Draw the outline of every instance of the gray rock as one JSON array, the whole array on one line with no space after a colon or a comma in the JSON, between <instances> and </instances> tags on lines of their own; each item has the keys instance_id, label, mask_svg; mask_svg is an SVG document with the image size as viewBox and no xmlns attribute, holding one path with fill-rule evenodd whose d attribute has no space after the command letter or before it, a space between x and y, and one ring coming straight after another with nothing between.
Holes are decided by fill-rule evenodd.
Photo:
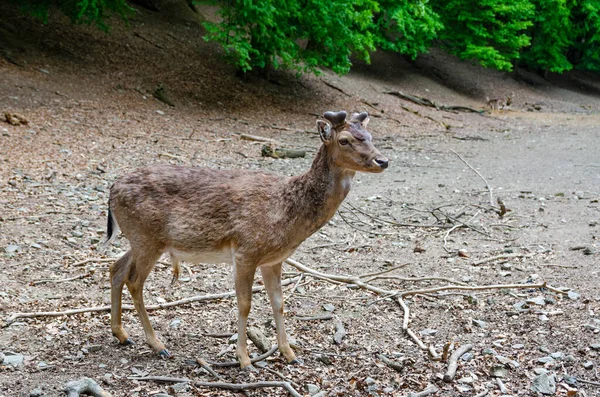
<instances>
[{"instance_id":1,"label":"gray rock","mask_svg":"<svg viewBox=\"0 0 600 397\"><path fill-rule=\"evenodd\" d=\"M431 329L422 329L424 330L420 330L419 333L422 336L430 336L435 335L438 331L439 330Z\"/></svg>"},{"instance_id":2,"label":"gray rock","mask_svg":"<svg viewBox=\"0 0 600 397\"><path fill-rule=\"evenodd\" d=\"M533 371L536 375L541 375L539 374L547 373L548 371L547 369L543 368L534 368Z\"/></svg>"},{"instance_id":3,"label":"gray rock","mask_svg":"<svg viewBox=\"0 0 600 397\"><path fill-rule=\"evenodd\" d=\"M473 319L472 321L473 325L475 325L481 328L486 328L488 327L488 323L484 321L480 320Z\"/></svg>"},{"instance_id":4,"label":"gray rock","mask_svg":"<svg viewBox=\"0 0 600 397\"><path fill-rule=\"evenodd\" d=\"M175 319L168 325L172 328L176 328L180 326L182 321L181 319Z\"/></svg>"},{"instance_id":5,"label":"gray rock","mask_svg":"<svg viewBox=\"0 0 600 397\"><path fill-rule=\"evenodd\" d=\"M590 348L594 350L600 350L600 343L593 343L595 344L590 344Z\"/></svg>"},{"instance_id":6,"label":"gray rock","mask_svg":"<svg viewBox=\"0 0 600 397\"><path fill-rule=\"evenodd\" d=\"M257 348L257 349L263 353L267 352L271 347L271 343L269 339L257 328L253 327L249 327L247 330L248 337L253 343Z\"/></svg>"},{"instance_id":7,"label":"gray rock","mask_svg":"<svg viewBox=\"0 0 600 397\"><path fill-rule=\"evenodd\" d=\"M190 391L191 389L191 385L187 382L180 382L182 383L177 383L170 386L169 389L174 393L185 393Z\"/></svg>"},{"instance_id":8,"label":"gray rock","mask_svg":"<svg viewBox=\"0 0 600 397\"><path fill-rule=\"evenodd\" d=\"M527 303L535 304L537 305L544 306L546 303L546 301L544 297L542 296L537 296L539 297L532 298L527 300Z\"/></svg>"},{"instance_id":9,"label":"gray rock","mask_svg":"<svg viewBox=\"0 0 600 397\"><path fill-rule=\"evenodd\" d=\"M471 361L474 357L474 355L472 353L468 352L464 354L460 357L460 360L466 362Z\"/></svg>"},{"instance_id":10,"label":"gray rock","mask_svg":"<svg viewBox=\"0 0 600 397\"><path fill-rule=\"evenodd\" d=\"M495 358L502 364L514 369L519 367L520 366L519 363L506 357L500 355L496 355Z\"/></svg>"},{"instance_id":11,"label":"gray rock","mask_svg":"<svg viewBox=\"0 0 600 397\"><path fill-rule=\"evenodd\" d=\"M376 383L376 380L370 377L368 377L365 379L365 383L368 385L372 385Z\"/></svg>"},{"instance_id":12,"label":"gray rock","mask_svg":"<svg viewBox=\"0 0 600 397\"><path fill-rule=\"evenodd\" d=\"M569 385L575 387L577 386L577 379L575 376L571 376L567 374L563 374L562 379Z\"/></svg>"},{"instance_id":13,"label":"gray rock","mask_svg":"<svg viewBox=\"0 0 600 397\"><path fill-rule=\"evenodd\" d=\"M512 347L513 349L518 350L524 349L525 346L522 344L514 344Z\"/></svg>"},{"instance_id":14,"label":"gray rock","mask_svg":"<svg viewBox=\"0 0 600 397\"><path fill-rule=\"evenodd\" d=\"M4 352L3 355L4 355L3 362L4 365L9 365L15 367L17 367L23 364L24 360L24 356L20 354L11 352Z\"/></svg>"},{"instance_id":15,"label":"gray rock","mask_svg":"<svg viewBox=\"0 0 600 397\"><path fill-rule=\"evenodd\" d=\"M307 388L308 393L312 396L316 395L320 391L320 387L314 384L307 384L306 388Z\"/></svg>"},{"instance_id":16,"label":"gray rock","mask_svg":"<svg viewBox=\"0 0 600 397\"><path fill-rule=\"evenodd\" d=\"M556 361L550 356L546 356L537 359L536 362L542 364L553 363Z\"/></svg>"},{"instance_id":17,"label":"gray rock","mask_svg":"<svg viewBox=\"0 0 600 397\"><path fill-rule=\"evenodd\" d=\"M569 299L574 300L576 300L580 298L580 294L577 293L573 291L568 291L567 295Z\"/></svg>"},{"instance_id":18,"label":"gray rock","mask_svg":"<svg viewBox=\"0 0 600 397\"><path fill-rule=\"evenodd\" d=\"M332 312L335 310L335 306L333 304L327 303L322 306L325 311Z\"/></svg>"},{"instance_id":19,"label":"gray rock","mask_svg":"<svg viewBox=\"0 0 600 397\"><path fill-rule=\"evenodd\" d=\"M545 395L552 395L556 393L556 385L555 378L553 374L544 373L539 375L533 380L531 388L533 391L541 393Z\"/></svg>"},{"instance_id":20,"label":"gray rock","mask_svg":"<svg viewBox=\"0 0 600 397\"><path fill-rule=\"evenodd\" d=\"M556 353L551 353L550 356L551 357L556 360L563 360L565 358L565 354L561 352L554 352Z\"/></svg>"},{"instance_id":21,"label":"gray rock","mask_svg":"<svg viewBox=\"0 0 600 397\"><path fill-rule=\"evenodd\" d=\"M40 388L35 388L37 389L33 389L29 394L30 397L39 397L44 395L44 393L42 389Z\"/></svg>"},{"instance_id":22,"label":"gray rock","mask_svg":"<svg viewBox=\"0 0 600 397\"><path fill-rule=\"evenodd\" d=\"M594 363L592 361L588 361L584 363L583 364L583 368L587 370L591 370L594 366Z\"/></svg>"},{"instance_id":23,"label":"gray rock","mask_svg":"<svg viewBox=\"0 0 600 397\"><path fill-rule=\"evenodd\" d=\"M21 251L21 247L18 245L13 244L6 246L4 249L5 252L11 254L9 253L14 253L18 251Z\"/></svg>"},{"instance_id":24,"label":"gray rock","mask_svg":"<svg viewBox=\"0 0 600 397\"><path fill-rule=\"evenodd\" d=\"M495 378L502 378L506 376L508 372L508 369L503 365L495 365L490 368L490 375Z\"/></svg>"},{"instance_id":25,"label":"gray rock","mask_svg":"<svg viewBox=\"0 0 600 397\"><path fill-rule=\"evenodd\" d=\"M485 348L482 353L485 355L497 355L497 353L494 349L490 348Z\"/></svg>"},{"instance_id":26,"label":"gray rock","mask_svg":"<svg viewBox=\"0 0 600 397\"><path fill-rule=\"evenodd\" d=\"M312 396L313 397L325 397L327 395L327 391L322 391Z\"/></svg>"}]
</instances>

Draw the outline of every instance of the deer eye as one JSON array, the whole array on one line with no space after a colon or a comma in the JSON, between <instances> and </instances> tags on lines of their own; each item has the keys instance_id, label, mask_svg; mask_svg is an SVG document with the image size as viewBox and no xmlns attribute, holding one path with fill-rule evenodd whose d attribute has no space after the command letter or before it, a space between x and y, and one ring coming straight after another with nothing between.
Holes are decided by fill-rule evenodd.
<instances>
[{"instance_id":1,"label":"deer eye","mask_svg":"<svg viewBox=\"0 0 600 397\"><path fill-rule=\"evenodd\" d=\"M340 145L344 145L343 146L350 144L350 141L348 139L344 138L343 138L338 141Z\"/></svg>"}]
</instances>

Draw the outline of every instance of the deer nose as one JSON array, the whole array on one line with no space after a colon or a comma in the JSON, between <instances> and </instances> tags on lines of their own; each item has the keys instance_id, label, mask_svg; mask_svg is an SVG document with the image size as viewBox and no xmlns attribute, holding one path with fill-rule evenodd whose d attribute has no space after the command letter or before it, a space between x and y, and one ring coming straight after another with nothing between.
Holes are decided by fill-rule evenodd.
<instances>
[{"instance_id":1,"label":"deer nose","mask_svg":"<svg viewBox=\"0 0 600 397\"><path fill-rule=\"evenodd\" d=\"M389 163L388 159L384 158L377 158L374 160L377 165L378 165L383 169L389 168L388 167Z\"/></svg>"}]
</instances>

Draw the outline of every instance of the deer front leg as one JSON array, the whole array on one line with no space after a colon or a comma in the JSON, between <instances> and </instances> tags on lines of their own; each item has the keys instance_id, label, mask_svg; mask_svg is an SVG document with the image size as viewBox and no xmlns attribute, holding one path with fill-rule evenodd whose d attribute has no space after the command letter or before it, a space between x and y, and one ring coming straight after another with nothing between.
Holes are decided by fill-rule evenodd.
<instances>
[{"instance_id":1,"label":"deer front leg","mask_svg":"<svg viewBox=\"0 0 600 397\"><path fill-rule=\"evenodd\" d=\"M281 283L282 267L282 263L271 266L264 266L260 268L266 290L270 300L273 311L277 335L277 341L280 352L290 364L298 364L302 362L297 359L289 344L286 333L284 323L284 318L283 314L284 310L284 303Z\"/></svg>"},{"instance_id":2,"label":"deer front leg","mask_svg":"<svg viewBox=\"0 0 600 397\"><path fill-rule=\"evenodd\" d=\"M241 265L234 260L234 271L235 287L238 309L238 337L236 355L240 363L242 369L246 368L251 369L253 368L250 360L247 348L247 321L251 306L252 294L252 287L256 268L253 266L245 266Z\"/></svg>"},{"instance_id":3,"label":"deer front leg","mask_svg":"<svg viewBox=\"0 0 600 397\"><path fill-rule=\"evenodd\" d=\"M133 251L133 265L134 267L130 273L126 284L131 294L135 309L137 311L146 336L147 343L156 351L161 358L171 358L170 352L166 349L164 344L159 340L154 331L146 310L143 297L143 287L145 281L152 269L156 261L160 256L161 252L155 252L141 253Z\"/></svg>"}]
</instances>

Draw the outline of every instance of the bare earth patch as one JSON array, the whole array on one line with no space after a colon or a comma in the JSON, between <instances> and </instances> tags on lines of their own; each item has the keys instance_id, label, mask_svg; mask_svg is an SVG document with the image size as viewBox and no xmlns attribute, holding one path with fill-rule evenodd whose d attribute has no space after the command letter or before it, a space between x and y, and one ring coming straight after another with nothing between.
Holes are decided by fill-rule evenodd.
<instances>
[{"instance_id":1,"label":"bare earth patch","mask_svg":"<svg viewBox=\"0 0 600 397\"><path fill-rule=\"evenodd\" d=\"M600 102L597 80L577 74L548 81L522 71L512 75L484 70L435 51L413 64L391 54L375 54L372 65L359 65L344 78L326 72L320 77L275 73L269 81L256 78L241 80L219 59L217 47L204 43L196 26L165 22L143 11L126 28L116 20L109 35L84 26L72 26L60 16L41 26L3 5L2 38L0 64L0 121L6 112L21 114L27 123L0 122L0 351L0 396L59 395L66 382L88 376L114 396L179 395L224 396L236 392L213 388L136 380L131 377L160 376L207 382L216 380L196 359L234 361L231 335L236 329L235 299L223 298L150 311L151 322L175 358L161 361L147 346L136 313L124 312L124 325L138 344L122 348L111 335L108 310L64 316L8 319L13 313L69 310L110 304L108 265L128 248L121 239L106 252L97 251L105 232L108 189L115 178L145 164L164 163L220 168L262 169L290 176L307 170L320 143L315 126L316 117L327 110L368 111L375 144L392 162L385 174L357 176L350 195L331 222L302 245L292 258L322 273L355 276L382 290L403 291L453 285L547 284L566 293L540 288L441 291L407 296L409 327L426 346L423 351L403 329L404 313L396 300L348 283L333 283L307 274L285 288L287 329L304 364L289 367L277 352L250 374L235 368L213 368L225 382L289 381L299 393L326 396L407 395L427 390L438 396L537 396L543 389L554 396L600 396L600 267ZM159 262L146 283L146 304L157 305L188 297L232 291L232 271L225 265L187 265L179 283L172 288L170 266ZM249 322L274 343L275 332L266 293L256 292ZM284 148L306 150L306 158L278 159L261 156L262 143L239 139L242 133L274 139ZM483 113L445 112L383 93L391 89L440 103L482 109ZM448 359L432 359L430 351L449 354L468 343L473 348L459 359L455 379L444 383ZM485 107L485 97L504 96L515 93L511 108L491 113ZM281 387L249 391L250 395L287 395ZM296 267L286 265L284 279L302 274ZM154 98L160 87L174 107ZM499 197L508 211L500 218Z\"/></svg>"}]
</instances>

